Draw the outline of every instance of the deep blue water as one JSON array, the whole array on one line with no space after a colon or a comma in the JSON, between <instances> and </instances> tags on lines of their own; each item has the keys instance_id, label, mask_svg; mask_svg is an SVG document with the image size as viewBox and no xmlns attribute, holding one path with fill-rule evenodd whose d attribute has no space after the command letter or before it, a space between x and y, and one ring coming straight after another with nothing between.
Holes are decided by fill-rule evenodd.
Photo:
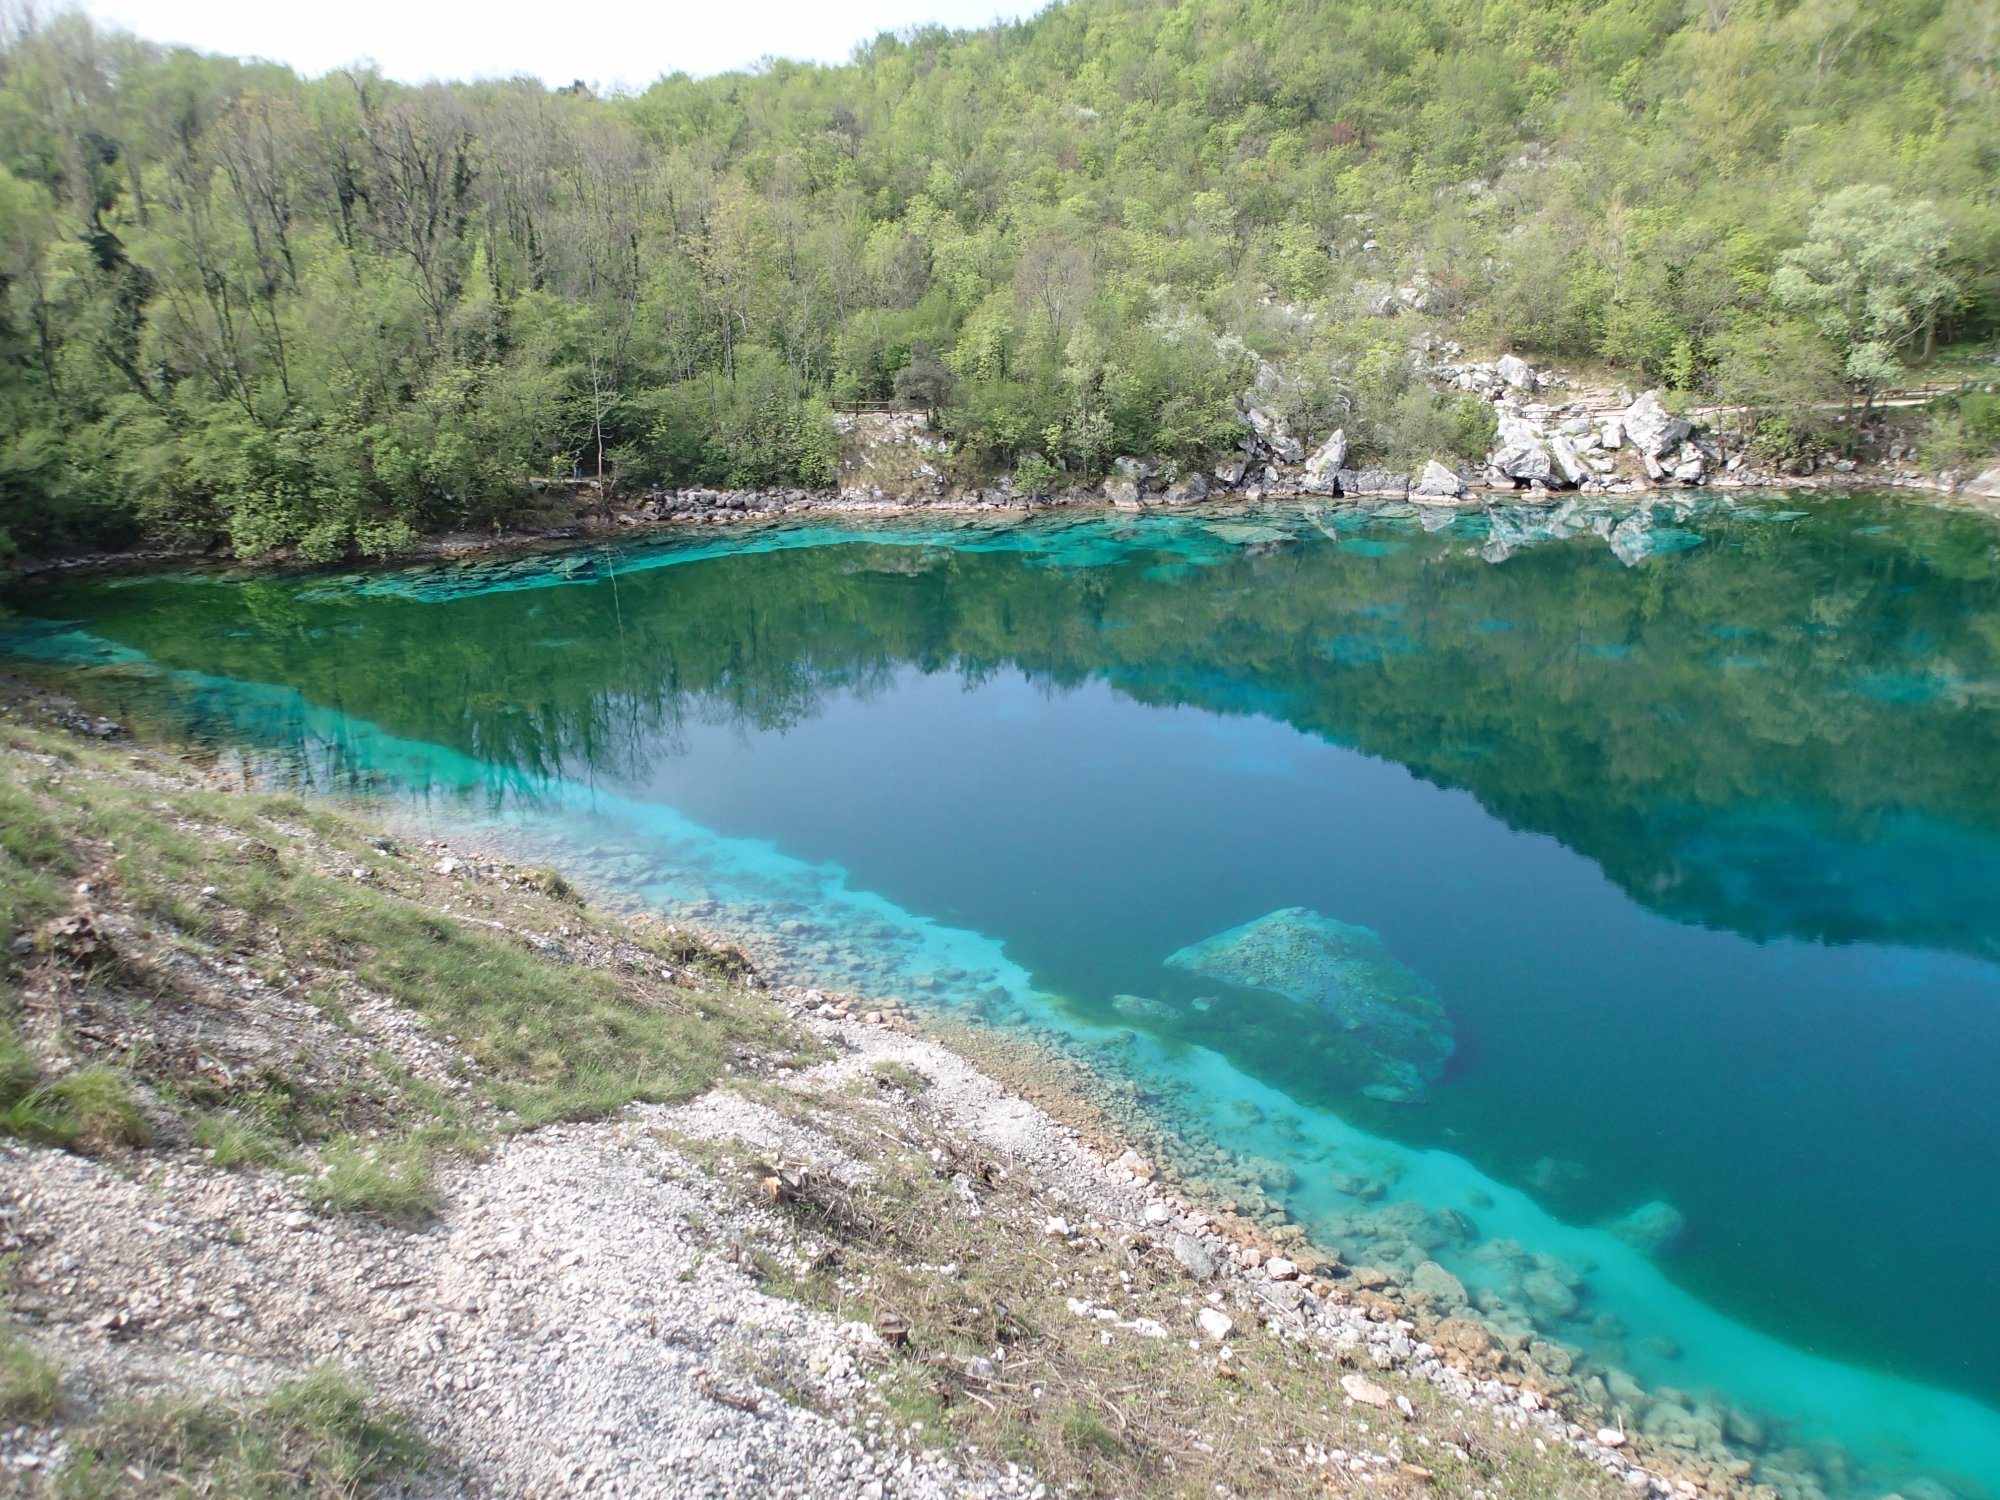
<instances>
[{"instance_id":1,"label":"deep blue water","mask_svg":"<svg viewBox=\"0 0 2000 1500\"><path fill-rule=\"evenodd\" d=\"M1065 1032L1121 1070L1150 1079L1190 1126L1287 1166L1286 1205L1355 1260L1445 1261L1500 1321L1574 1348L1584 1373L1631 1372L1647 1390L1610 1400L1636 1423L1752 1411L1773 1434L1752 1456L1774 1480L1870 1493L1924 1471L1970 1495L2000 1492L2000 1278L2000 1089L2000 534L1981 519L1879 501L1696 500L1642 512L1520 510L1492 518L1295 508L959 526L782 527L383 574L136 577L22 591L3 650L62 666L88 695L163 731L251 747L326 785L422 796L446 824L499 820L597 880L711 921L803 922L790 959L800 974ZM1176 951L1291 908L1381 957L1354 987L1403 973L1447 1018L1451 1056L1416 1088L1348 1004L1254 990L1165 963ZM1685 1229L1644 1254L1599 1227L1654 1201L1673 1205ZM1558 1257L1576 1307L1529 1295L1536 1254ZM1464 1214L1472 1232L1412 1234L1398 1203Z\"/></svg>"}]
</instances>

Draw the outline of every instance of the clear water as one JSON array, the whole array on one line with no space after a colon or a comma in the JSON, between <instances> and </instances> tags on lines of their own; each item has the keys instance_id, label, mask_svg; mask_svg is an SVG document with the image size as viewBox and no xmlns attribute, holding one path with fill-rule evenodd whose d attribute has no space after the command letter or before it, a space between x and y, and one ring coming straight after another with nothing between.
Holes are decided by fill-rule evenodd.
<instances>
[{"instance_id":1,"label":"clear water","mask_svg":"<svg viewBox=\"0 0 2000 1500\"><path fill-rule=\"evenodd\" d=\"M798 975L1059 1032L1197 1132L1265 1163L1273 1196L1356 1261L1446 1263L1499 1321L1571 1347L1621 1408L1635 1424L1739 1410L1762 1478L1807 1490L2000 1493L2000 899L2000 533L1982 519L1873 499L1784 504L1705 496L1636 511L1570 506L1479 516L1301 507L952 525L783 526L377 574L136 576L23 590L0 652L60 665L94 701L166 731L249 748L322 785L424 797L446 822L497 824L647 903L716 920L781 924ZM1289 907L1365 932L1449 1018L1450 1058L1412 1089L1338 1010L1166 964L1178 950ZM1678 1240L1645 1254L1601 1227L1656 1200L1685 1218ZM1532 1278L1552 1264L1577 1305Z\"/></svg>"}]
</instances>

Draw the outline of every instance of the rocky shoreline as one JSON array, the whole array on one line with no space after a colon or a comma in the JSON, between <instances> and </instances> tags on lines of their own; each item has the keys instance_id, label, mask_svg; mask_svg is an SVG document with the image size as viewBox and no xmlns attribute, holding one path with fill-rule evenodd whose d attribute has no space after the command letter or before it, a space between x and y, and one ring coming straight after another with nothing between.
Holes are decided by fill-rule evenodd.
<instances>
[{"instance_id":1,"label":"rocky shoreline","mask_svg":"<svg viewBox=\"0 0 2000 1500\"><path fill-rule=\"evenodd\" d=\"M829 518L895 519L926 515L957 515L999 518L1107 510L1202 509L1218 512L1262 502L1330 500L1405 502L1413 495L1405 475L1403 488L1332 496L1299 488L1213 493L1196 502L1146 494L1124 506L1100 489L1040 497L1003 496L989 490L922 500L787 489L725 491L694 489L650 496L558 526L479 533L446 533L368 564L386 568L429 561L448 561L602 539L759 522ZM1639 501L1653 495L1672 497L1697 489L1839 495L1859 490L1896 489L1927 503L1965 506L2000 517L2000 501L1933 481L1859 469L1833 476L1739 475L1702 485L1625 482L1621 489L1577 490L1467 488L1453 497L1414 496L1415 502L1473 513L1505 507L1552 507L1583 495ZM189 549L156 548L31 560L14 567L13 577L27 584L59 577L163 567L243 567L232 555ZM253 566L323 572L324 566L276 557Z\"/></svg>"},{"instance_id":2,"label":"rocky shoreline","mask_svg":"<svg viewBox=\"0 0 2000 1500\"><path fill-rule=\"evenodd\" d=\"M936 461L943 447L919 412L848 414L837 420L847 452L836 488L791 487L591 492L570 520L548 527L439 534L380 561L390 565L666 529L824 515L886 517L922 514L1021 514L1107 508L1126 511L1295 500L1412 503L1477 511L1499 507L1553 506L1573 497L1636 501L1698 489L1839 493L1883 488L2000 515L2000 466L1976 474L1932 474L1915 467L1908 447L1892 443L1886 463L1840 459L1788 471L1750 463L1716 413L1674 414L1657 391L1635 393L1578 386L1509 354L1493 361L1462 361L1458 345L1438 347L1425 374L1435 386L1476 396L1494 406L1497 444L1481 460L1448 464L1432 460L1420 474L1348 465L1348 434L1339 427L1309 445L1253 388L1238 402L1246 431L1236 450L1205 470L1179 472L1139 457L1119 457L1102 483L1036 493L1020 491L1009 474L983 486L954 487ZM21 579L156 565L235 564L226 551L157 548L28 560L13 567Z\"/></svg>"},{"instance_id":3,"label":"rocky shoreline","mask_svg":"<svg viewBox=\"0 0 2000 1500\"><path fill-rule=\"evenodd\" d=\"M1640 1493L1721 1496L1820 1495L1817 1457L1773 1441L1758 1418L1680 1391L1647 1391L1620 1370L1600 1368L1552 1332L1493 1315L1423 1247L1466 1247L1474 1231L1465 1216L1446 1209L1427 1214L1404 1202L1377 1215L1370 1206L1387 1185L1356 1181L1357 1210L1339 1242L1316 1241L1283 1205L1285 1166L1248 1155L1190 1127L1145 1075L1124 1076L1114 1055L1087 1049L1056 1028L992 1024L976 1003L967 1018L873 986L856 990L784 989L810 1024L854 1025L931 1040L1079 1134L1113 1175L1131 1171L1147 1194L1139 1228L1157 1235L1191 1276L1234 1283L1260 1317L1289 1313L1291 1335L1332 1338L1335 1349L1363 1351L1377 1366L1426 1382L1452 1400L1523 1422L1548 1440L1559 1439ZM670 914L751 955L760 971L784 978L798 970L840 966L840 937L782 911L708 903ZM560 848L555 856L569 875L607 907L641 917L615 853L604 870L588 852ZM1553 1306L1551 1324L1575 1312L1581 1283L1572 1267L1516 1250L1514 1272ZM483 828L467 869L496 871L551 851L536 841ZM1765 1481L1783 1475L1782 1492Z\"/></svg>"},{"instance_id":4,"label":"rocky shoreline","mask_svg":"<svg viewBox=\"0 0 2000 1500\"><path fill-rule=\"evenodd\" d=\"M168 1384L228 1390L268 1383L303 1359L348 1359L459 1468L421 1493L1024 1497L1043 1493L1032 1473L950 1459L870 1419L869 1370L886 1355L882 1333L864 1323L839 1323L764 1292L745 1267L714 1253L735 1237L781 1238L782 1225L673 1143L678 1136L721 1141L824 1170L856 1168L829 1137L735 1096L709 1095L680 1107L637 1106L612 1121L529 1131L450 1174L436 1219L414 1231L324 1219L278 1181L174 1159L139 1175L51 1150L0 1145L7 1181L0 1227L25 1258L26 1304L46 1317L46 1339L72 1373L102 1395ZM1637 1435L1577 1424L1520 1383L1471 1371L1380 1293L1354 1297L1204 1212L1193 1194L1162 1184L1137 1151L1098 1146L905 1022L791 991L782 998L837 1054L791 1087L830 1092L889 1065L927 1080L921 1098L899 1106L1004 1156L1049 1211L1040 1226L994 1225L994 1233L1038 1233L1058 1252L1081 1256L1108 1239L1165 1251L1200 1297L1181 1329L1124 1314L1115 1277L1069 1312L1137 1338L1184 1341L1188 1359L1228 1359L1231 1343L1253 1328L1334 1354L1346 1404L1376 1413L1377 1443L1328 1455L1326 1462L1365 1475L1405 1464L1396 1435L1417 1413L1383 1378L1400 1374L1515 1432L1572 1447L1635 1494L1688 1497L1728 1493L1645 1457ZM0 1435L0 1469L24 1478L62 1464L63 1433ZM812 1402L782 1399L779 1372Z\"/></svg>"}]
</instances>

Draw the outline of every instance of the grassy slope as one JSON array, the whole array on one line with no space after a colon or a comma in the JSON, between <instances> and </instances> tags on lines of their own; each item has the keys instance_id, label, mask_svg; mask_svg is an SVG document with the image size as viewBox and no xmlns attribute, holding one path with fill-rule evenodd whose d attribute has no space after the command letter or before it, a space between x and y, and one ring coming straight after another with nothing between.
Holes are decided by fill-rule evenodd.
<instances>
[{"instance_id":1,"label":"grassy slope","mask_svg":"<svg viewBox=\"0 0 2000 1500\"><path fill-rule=\"evenodd\" d=\"M637 931L588 912L560 879L543 870L487 869L477 888L338 813L294 798L211 791L201 771L163 755L118 753L38 724L32 703L0 715L0 1134L121 1159L152 1151L198 1151L219 1167L283 1171L325 1210L414 1222L433 1206L432 1164L441 1151L474 1152L498 1133L607 1113L632 1100L688 1098L755 1054L795 1061L811 1044L745 983L742 958L671 930ZM122 1494L147 1483L223 1496L349 1495L366 1491L418 1457L407 1430L340 1371L312 1371L257 1402L173 1399L81 1409L54 1366L0 1317L0 1425L68 1423L70 1458L56 1484L65 1495Z\"/></svg>"},{"instance_id":2,"label":"grassy slope","mask_svg":"<svg viewBox=\"0 0 2000 1500\"><path fill-rule=\"evenodd\" d=\"M132 760L22 722L0 719L0 940L12 960L0 983L0 1129L84 1150L198 1142L224 1158L315 1172L334 1205L416 1213L425 1207L417 1162L439 1144L471 1148L491 1132L604 1114L634 1100L682 1099L711 1085L735 1052L798 1045L775 1008L738 983L742 960L673 931L638 932L586 911L560 878L542 870L500 869L473 885L331 810L288 796L208 791L198 773L158 756ZM415 1041L399 1041L399 1027L355 1019L384 1005L416 1015ZM212 1041L194 1023L225 1024Z\"/></svg>"}]
</instances>

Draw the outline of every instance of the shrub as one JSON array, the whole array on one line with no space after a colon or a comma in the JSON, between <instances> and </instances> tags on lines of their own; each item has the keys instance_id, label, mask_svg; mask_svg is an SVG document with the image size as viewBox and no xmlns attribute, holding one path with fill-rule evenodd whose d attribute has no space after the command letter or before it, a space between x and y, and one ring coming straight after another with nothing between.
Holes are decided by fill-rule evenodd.
<instances>
[{"instance_id":1,"label":"shrub","mask_svg":"<svg viewBox=\"0 0 2000 1500\"><path fill-rule=\"evenodd\" d=\"M1040 453L1030 452L1020 459L1015 469L1014 478L1017 491L1026 495L1040 497L1050 494L1060 481L1061 472Z\"/></svg>"},{"instance_id":2,"label":"shrub","mask_svg":"<svg viewBox=\"0 0 2000 1500\"><path fill-rule=\"evenodd\" d=\"M1926 467L1933 470L1954 469L2000 455L2000 393L1967 391L1940 397L1929 406L1929 424L1918 444L1919 455Z\"/></svg>"}]
</instances>

